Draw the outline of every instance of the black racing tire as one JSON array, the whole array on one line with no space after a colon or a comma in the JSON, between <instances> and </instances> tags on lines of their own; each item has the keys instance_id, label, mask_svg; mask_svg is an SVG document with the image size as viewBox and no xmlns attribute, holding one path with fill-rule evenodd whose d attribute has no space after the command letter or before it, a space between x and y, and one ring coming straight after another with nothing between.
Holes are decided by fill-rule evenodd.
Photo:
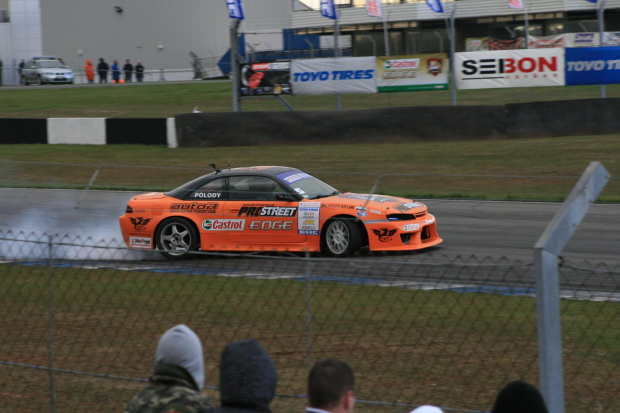
<instances>
[{"instance_id":1,"label":"black racing tire","mask_svg":"<svg viewBox=\"0 0 620 413\"><path fill-rule=\"evenodd\" d=\"M329 221L324 225L322 233L322 251L327 254L336 257L343 257L352 255L360 249L362 244L363 239L361 230L354 217L344 218L336 218Z\"/></svg>"},{"instance_id":2,"label":"black racing tire","mask_svg":"<svg viewBox=\"0 0 620 413\"><path fill-rule=\"evenodd\" d=\"M192 223L186 219L173 217L166 220L160 224L156 232L155 238L157 247L163 256L170 260L180 260L192 257L192 251L197 251L200 244L198 231Z\"/></svg>"}]
</instances>

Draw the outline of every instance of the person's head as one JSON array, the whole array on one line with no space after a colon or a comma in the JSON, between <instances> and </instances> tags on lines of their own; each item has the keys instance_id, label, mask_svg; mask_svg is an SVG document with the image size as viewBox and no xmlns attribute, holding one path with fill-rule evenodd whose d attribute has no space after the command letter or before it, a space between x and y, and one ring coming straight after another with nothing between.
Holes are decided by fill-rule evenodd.
<instances>
[{"instance_id":1,"label":"person's head","mask_svg":"<svg viewBox=\"0 0 620 413\"><path fill-rule=\"evenodd\" d=\"M126 59L126 63L130 63L130 59Z\"/></svg>"},{"instance_id":2,"label":"person's head","mask_svg":"<svg viewBox=\"0 0 620 413\"><path fill-rule=\"evenodd\" d=\"M202 346L199 338L191 329L186 326L181 324L171 328L163 334L159 341L155 356L155 365L162 363L174 365L182 367L191 375L195 382L197 389L201 390L204 385L204 366Z\"/></svg>"},{"instance_id":3,"label":"person's head","mask_svg":"<svg viewBox=\"0 0 620 413\"><path fill-rule=\"evenodd\" d=\"M331 411L341 411L352 412L354 403L355 379L352 370L348 364L342 361L335 359L326 359L316 363L311 370L308 377L308 395L310 407Z\"/></svg>"},{"instance_id":4,"label":"person's head","mask_svg":"<svg viewBox=\"0 0 620 413\"><path fill-rule=\"evenodd\" d=\"M105 60L103 58L99 58L99 62L103 62Z\"/></svg>"},{"instance_id":5,"label":"person's head","mask_svg":"<svg viewBox=\"0 0 620 413\"><path fill-rule=\"evenodd\" d=\"M231 342L226 345L221 355L220 364L220 397L222 406L262 412L270 412L270 404L275 396L277 381L277 374L275 366L270 356L257 340L250 339Z\"/></svg>"},{"instance_id":6,"label":"person's head","mask_svg":"<svg viewBox=\"0 0 620 413\"><path fill-rule=\"evenodd\" d=\"M438 407L429 405L422 405L411 411L410 413L443 413L442 409Z\"/></svg>"},{"instance_id":7,"label":"person's head","mask_svg":"<svg viewBox=\"0 0 620 413\"><path fill-rule=\"evenodd\" d=\"M531 413L547 413L547 409L543 397L536 387L524 381L518 380L510 383L503 388L498 394L491 413L520 413L524 412Z\"/></svg>"},{"instance_id":8,"label":"person's head","mask_svg":"<svg viewBox=\"0 0 620 413\"><path fill-rule=\"evenodd\" d=\"M137 64L140 65L141 65L141 61L137 61Z\"/></svg>"}]
</instances>

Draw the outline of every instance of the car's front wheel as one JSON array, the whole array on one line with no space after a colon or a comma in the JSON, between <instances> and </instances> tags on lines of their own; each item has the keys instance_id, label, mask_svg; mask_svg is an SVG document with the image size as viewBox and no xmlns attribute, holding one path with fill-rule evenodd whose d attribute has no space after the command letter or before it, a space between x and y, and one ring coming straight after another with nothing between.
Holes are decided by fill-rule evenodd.
<instances>
[{"instance_id":1,"label":"car's front wheel","mask_svg":"<svg viewBox=\"0 0 620 413\"><path fill-rule=\"evenodd\" d=\"M43 85L43 81L41 76L39 76L38 75L37 80L38 85Z\"/></svg>"},{"instance_id":2,"label":"car's front wheel","mask_svg":"<svg viewBox=\"0 0 620 413\"><path fill-rule=\"evenodd\" d=\"M30 85L29 84L28 80L26 76L22 76L22 84L26 86Z\"/></svg>"},{"instance_id":3,"label":"car's front wheel","mask_svg":"<svg viewBox=\"0 0 620 413\"><path fill-rule=\"evenodd\" d=\"M178 218L170 218L162 223L158 228L156 232L156 243L159 250L167 259L174 260L178 260L187 258L191 256L191 252L198 250L199 240L198 232L192 223L186 219Z\"/></svg>"},{"instance_id":4,"label":"car's front wheel","mask_svg":"<svg viewBox=\"0 0 620 413\"><path fill-rule=\"evenodd\" d=\"M362 236L360 227L356 223L354 218L337 218L330 221L325 225L323 232L323 246L324 251L333 256L340 257L351 255L360 249L362 242Z\"/></svg>"}]
</instances>

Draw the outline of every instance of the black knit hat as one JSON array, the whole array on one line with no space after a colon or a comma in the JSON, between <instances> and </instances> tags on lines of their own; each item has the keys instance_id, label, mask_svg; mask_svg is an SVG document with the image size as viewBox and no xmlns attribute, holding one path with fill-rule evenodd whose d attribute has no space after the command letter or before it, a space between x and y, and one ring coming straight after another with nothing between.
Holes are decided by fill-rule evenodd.
<instances>
[{"instance_id":1,"label":"black knit hat","mask_svg":"<svg viewBox=\"0 0 620 413\"><path fill-rule=\"evenodd\" d=\"M220 395L222 406L260 412L270 412L270 404L274 397L277 384L277 375L275 366L270 356L256 339L235 341L227 344L222 353L220 363Z\"/></svg>"},{"instance_id":2,"label":"black knit hat","mask_svg":"<svg viewBox=\"0 0 620 413\"><path fill-rule=\"evenodd\" d=\"M543 397L536 387L526 382L518 380L510 383L503 388L498 394L491 413L548 413Z\"/></svg>"}]
</instances>

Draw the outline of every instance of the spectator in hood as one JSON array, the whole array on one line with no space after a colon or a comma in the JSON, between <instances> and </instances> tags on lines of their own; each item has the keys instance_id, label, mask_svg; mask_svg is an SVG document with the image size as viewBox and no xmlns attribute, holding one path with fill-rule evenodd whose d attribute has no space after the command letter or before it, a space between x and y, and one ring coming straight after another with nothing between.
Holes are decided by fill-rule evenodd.
<instances>
[{"instance_id":1,"label":"spectator in hood","mask_svg":"<svg viewBox=\"0 0 620 413\"><path fill-rule=\"evenodd\" d=\"M538 389L534 386L524 381L518 380L506 385L498 394L492 409L492 413L547 413L548 411L543 398Z\"/></svg>"},{"instance_id":2,"label":"spectator in hood","mask_svg":"<svg viewBox=\"0 0 620 413\"><path fill-rule=\"evenodd\" d=\"M94 75L94 70L91 59L86 59L86 63L84 68L86 76L88 83L94 83L95 73Z\"/></svg>"},{"instance_id":3,"label":"spectator in hood","mask_svg":"<svg viewBox=\"0 0 620 413\"><path fill-rule=\"evenodd\" d=\"M277 374L275 366L271 358L258 341L252 339L232 342L226 345L222 353L220 361L220 391L221 407L215 409L210 413L249 413L254 412L271 413L270 404L274 398L277 384Z\"/></svg>"},{"instance_id":4,"label":"spectator in hood","mask_svg":"<svg viewBox=\"0 0 620 413\"><path fill-rule=\"evenodd\" d=\"M318 362L314 365L309 374L307 390L309 405L306 409L306 413L352 413L355 401L354 389L355 391L355 380L352 370L348 364L342 361L335 359L327 359Z\"/></svg>"},{"instance_id":5,"label":"spectator in hood","mask_svg":"<svg viewBox=\"0 0 620 413\"><path fill-rule=\"evenodd\" d=\"M202 392L204 384L204 365L201 341L192 330L184 325L177 325L164 333L159 342L155 356L154 375L149 378L149 385L133 397L125 408L125 413L157 413L162 412L195 413L207 412L214 407L209 397Z\"/></svg>"}]
</instances>

